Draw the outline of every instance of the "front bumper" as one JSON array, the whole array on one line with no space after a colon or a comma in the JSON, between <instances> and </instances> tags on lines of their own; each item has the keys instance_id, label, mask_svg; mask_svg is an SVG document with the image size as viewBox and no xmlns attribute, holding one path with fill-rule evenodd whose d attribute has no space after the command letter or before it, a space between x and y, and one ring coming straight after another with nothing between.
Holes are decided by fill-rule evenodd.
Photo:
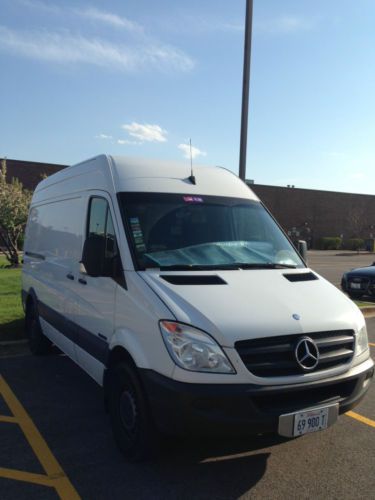
<instances>
[{"instance_id":1,"label":"front bumper","mask_svg":"<svg viewBox=\"0 0 375 500\"><path fill-rule=\"evenodd\" d=\"M358 404L368 390L374 370L373 366L353 377L346 374L324 380L300 384L277 386L262 386L251 384L196 384L180 382L170 379L151 370L141 369L140 374L157 428L164 433L172 435L209 435L242 436L263 433L277 432L280 415L311 408L338 403L340 415Z\"/></svg>"},{"instance_id":2,"label":"front bumper","mask_svg":"<svg viewBox=\"0 0 375 500\"><path fill-rule=\"evenodd\" d=\"M375 278L368 276L370 277L347 276L344 280L344 277L341 282L341 288L344 292L348 293L373 296L375 295ZM361 288L352 288L350 283L354 282L359 284Z\"/></svg>"}]
</instances>

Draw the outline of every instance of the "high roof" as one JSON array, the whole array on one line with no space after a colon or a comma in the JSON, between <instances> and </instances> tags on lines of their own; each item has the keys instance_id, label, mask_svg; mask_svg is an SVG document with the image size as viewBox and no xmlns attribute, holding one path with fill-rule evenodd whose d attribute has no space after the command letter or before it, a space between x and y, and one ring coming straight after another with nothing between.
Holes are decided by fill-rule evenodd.
<instances>
[{"instance_id":1,"label":"high roof","mask_svg":"<svg viewBox=\"0 0 375 500\"><path fill-rule=\"evenodd\" d=\"M67 168L46 179L39 184L36 190L43 197L47 195L46 190L48 190L48 196L55 196L70 193L84 189L101 189L111 192L148 192L171 193L182 193L190 195L211 195L248 198L257 200L257 198L246 185L232 172L222 168L200 165L193 165L193 173L196 180L195 184L189 180L191 174L190 161L181 162L158 160L151 159L100 155ZM42 195L43 190L46 194Z\"/></svg>"},{"instance_id":2,"label":"high roof","mask_svg":"<svg viewBox=\"0 0 375 500\"><path fill-rule=\"evenodd\" d=\"M136 191L197 194L240 197L258 199L241 180L232 172L223 168L198 164L193 164L193 174L197 184L192 183L189 179L191 175L190 161L174 161L156 160L144 158L134 158L113 156L108 158L112 162L114 180L117 191Z\"/></svg>"}]
</instances>

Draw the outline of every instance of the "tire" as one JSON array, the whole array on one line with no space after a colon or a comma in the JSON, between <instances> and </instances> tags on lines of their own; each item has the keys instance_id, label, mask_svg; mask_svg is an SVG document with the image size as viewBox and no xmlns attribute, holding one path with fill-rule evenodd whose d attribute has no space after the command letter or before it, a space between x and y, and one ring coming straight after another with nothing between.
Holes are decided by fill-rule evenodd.
<instances>
[{"instance_id":1,"label":"tire","mask_svg":"<svg viewBox=\"0 0 375 500\"><path fill-rule=\"evenodd\" d=\"M358 299L362 298L363 294L361 293L352 292L348 292L349 297L353 300L360 300Z\"/></svg>"},{"instance_id":2,"label":"tire","mask_svg":"<svg viewBox=\"0 0 375 500\"><path fill-rule=\"evenodd\" d=\"M39 319L39 315L35 304L33 301L28 303L26 311L25 322L25 328L26 334L28 341L29 347L31 351L34 355L44 355L48 353L50 349L51 345L51 341L43 334Z\"/></svg>"},{"instance_id":3,"label":"tire","mask_svg":"<svg viewBox=\"0 0 375 500\"><path fill-rule=\"evenodd\" d=\"M108 406L111 422L112 429L116 443L127 461L132 462L140 462L153 458L156 454L158 439L158 434L154 426L146 397L135 368L126 362L121 362L113 368L110 368L108 382Z\"/></svg>"}]
</instances>

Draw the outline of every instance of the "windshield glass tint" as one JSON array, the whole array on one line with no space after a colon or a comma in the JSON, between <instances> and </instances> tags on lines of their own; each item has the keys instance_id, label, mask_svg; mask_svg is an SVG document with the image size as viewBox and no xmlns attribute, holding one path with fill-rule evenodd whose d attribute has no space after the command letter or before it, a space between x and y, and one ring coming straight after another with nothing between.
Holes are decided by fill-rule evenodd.
<instances>
[{"instance_id":1,"label":"windshield glass tint","mask_svg":"<svg viewBox=\"0 0 375 500\"><path fill-rule=\"evenodd\" d=\"M305 266L293 247L274 221L259 202L244 199L198 195L197 196L153 193L120 193L119 200L122 205L125 221L139 269L154 267L197 268L233 267L240 265L251 267L274 265L296 267Z\"/></svg>"}]
</instances>

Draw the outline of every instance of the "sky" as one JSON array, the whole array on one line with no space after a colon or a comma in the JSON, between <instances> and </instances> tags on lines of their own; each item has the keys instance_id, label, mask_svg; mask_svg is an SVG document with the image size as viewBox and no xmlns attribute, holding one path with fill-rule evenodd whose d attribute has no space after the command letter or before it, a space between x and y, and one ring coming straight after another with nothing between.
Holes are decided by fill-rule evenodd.
<instances>
[{"instance_id":1,"label":"sky","mask_svg":"<svg viewBox=\"0 0 375 500\"><path fill-rule=\"evenodd\" d=\"M223 166L238 173L242 82L245 0L191 0L187 2L172 0L51 0L0 0L0 156L14 159L67 164L72 164L102 153L189 161L189 138L192 142L194 162ZM375 194L375 2L371 0L254 0L250 96L246 177L262 184Z\"/></svg>"}]
</instances>

